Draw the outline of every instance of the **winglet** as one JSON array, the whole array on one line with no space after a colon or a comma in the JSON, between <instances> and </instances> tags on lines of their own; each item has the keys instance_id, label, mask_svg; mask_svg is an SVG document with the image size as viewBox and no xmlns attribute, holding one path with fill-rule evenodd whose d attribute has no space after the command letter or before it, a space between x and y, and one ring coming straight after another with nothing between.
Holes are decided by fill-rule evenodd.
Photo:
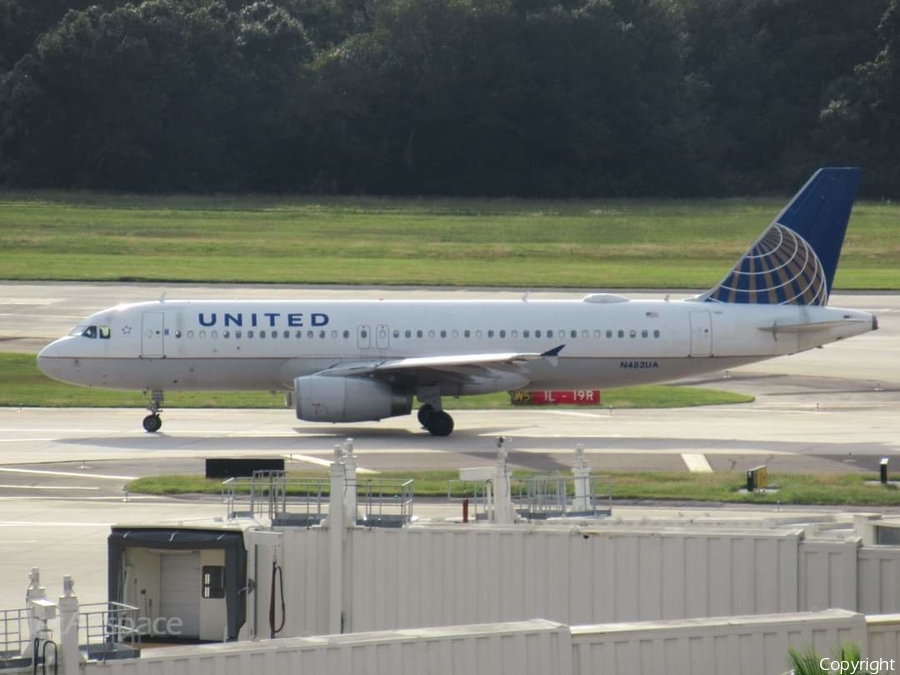
<instances>
[{"instance_id":1,"label":"winglet","mask_svg":"<svg viewBox=\"0 0 900 675\"><path fill-rule=\"evenodd\" d=\"M834 276L861 173L860 168L822 168L814 174L720 283L697 299L709 302L757 304L825 305L831 292Z\"/></svg>"},{"instance_id":2,"label":"winglet","mask_svg":"<svg viewBox=\"0 0 900 675\"><path fill-rule=\"evenodd\" d=\"M566 344L562 344L552 349L542 353L541 356L545 358L558 356L561 351L565 348Z\"/></svg>"}]
</instances>

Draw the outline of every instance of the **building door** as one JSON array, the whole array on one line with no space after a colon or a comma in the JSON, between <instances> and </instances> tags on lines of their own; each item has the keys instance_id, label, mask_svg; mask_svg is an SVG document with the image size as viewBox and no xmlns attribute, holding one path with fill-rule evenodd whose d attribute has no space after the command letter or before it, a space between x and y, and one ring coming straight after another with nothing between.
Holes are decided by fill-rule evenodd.
<instances>
[{"instance_id":1,"label":"building door","mask_svg":"<svg viewBox=\"0 0 900 675\"><path fill-rule=\"evenodd\" d=\"M168 634L175 637L198 639L200 635L200 604L202 596L202 581L200 552L160 554L160 604L158 616L164 620L158 625Z\"/></svg>"},{"instance_id":2,"label":"building door","mask_svg":"<svg viewBox=\"0 0 900 675\"><path fill-rule=\"evenodd\" d=\"M691 340L691 348L690 355L694 357L707 357L712 355L712 334L711 317L709 312L703 311L701 312L690 312Z\"/></svg>"}]
</instances>

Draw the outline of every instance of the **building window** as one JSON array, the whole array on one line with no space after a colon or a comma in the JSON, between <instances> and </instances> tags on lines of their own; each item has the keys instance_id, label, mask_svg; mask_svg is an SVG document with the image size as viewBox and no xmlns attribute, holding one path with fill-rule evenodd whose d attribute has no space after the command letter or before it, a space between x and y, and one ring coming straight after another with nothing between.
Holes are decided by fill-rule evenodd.
<instances>
[{"instance_id":1,"label":"building window","mask_svg":"<svg viewBox=\"0 0 900 675\"><path fill-rule=\"evenodd\" d=\"M202 597L205 599L225 598L225 566L202 566Z\"/></svg>"}]
</instances>

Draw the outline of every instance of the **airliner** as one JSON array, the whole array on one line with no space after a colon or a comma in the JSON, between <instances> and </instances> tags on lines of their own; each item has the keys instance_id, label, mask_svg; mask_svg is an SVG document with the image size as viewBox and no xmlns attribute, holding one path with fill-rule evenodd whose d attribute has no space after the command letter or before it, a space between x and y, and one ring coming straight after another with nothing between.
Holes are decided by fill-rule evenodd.
<instances>
[{"instance_id":1,"label":"airliner","mask_svg":"<svg viewBox=\"0 0 900 675\"><path fill-rule=\"evenodd\" d=\"M579 299L537 300L524 296L519 300L362 300L228 301L167 300L118 305L85 318L70 334L45 347L38 356L38 367L51 378L89 387L144 391L150 404L142 425L147 432L159 431L165 390L282 390L289 392L299 420L335 423L370 421L410 414L416 397L420 425L434 436L451 435L455 421L442 407L443 398L508 391L606 388L671 381L799 352L878 329L877 318L869 313L826 306L861 174L858 168L822 168L815 173L720 282L706 292L686 300L636 300L609 293L591 293Z\"/></svg>"}]
</instances>

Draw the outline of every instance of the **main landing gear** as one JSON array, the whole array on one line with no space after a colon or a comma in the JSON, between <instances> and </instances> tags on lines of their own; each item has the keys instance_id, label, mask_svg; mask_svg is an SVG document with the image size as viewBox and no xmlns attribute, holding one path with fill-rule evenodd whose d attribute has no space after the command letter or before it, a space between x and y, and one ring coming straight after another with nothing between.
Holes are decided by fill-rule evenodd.
<instances>
[{"instance_id":1,"label":"main landing gear","mask_svg":"<svg viewBox=\"0 0 900 675\"><path fill-rule=\"evenodd\" d=\"M142 420L143 428L149 433L154 433L159 431L162 425L162 421L159 414L161 412L164 396L162 391L152 391L150 395L150 402L147 409L151 413Z\"/></svg>"},{"instance_id":2,"label":"main landing gear","mask_svg":"<svg viewBox=\"0 0 900 675\"><path fill-rule=\"evenodd\" d=\"M418 420L423 427L435 436L444 437L448 436L452 433L454 426L453 418L448 414L442 410L438 410L431 404L425 403L419 409L417 413Z\"/></svg>"}]
</instances>

